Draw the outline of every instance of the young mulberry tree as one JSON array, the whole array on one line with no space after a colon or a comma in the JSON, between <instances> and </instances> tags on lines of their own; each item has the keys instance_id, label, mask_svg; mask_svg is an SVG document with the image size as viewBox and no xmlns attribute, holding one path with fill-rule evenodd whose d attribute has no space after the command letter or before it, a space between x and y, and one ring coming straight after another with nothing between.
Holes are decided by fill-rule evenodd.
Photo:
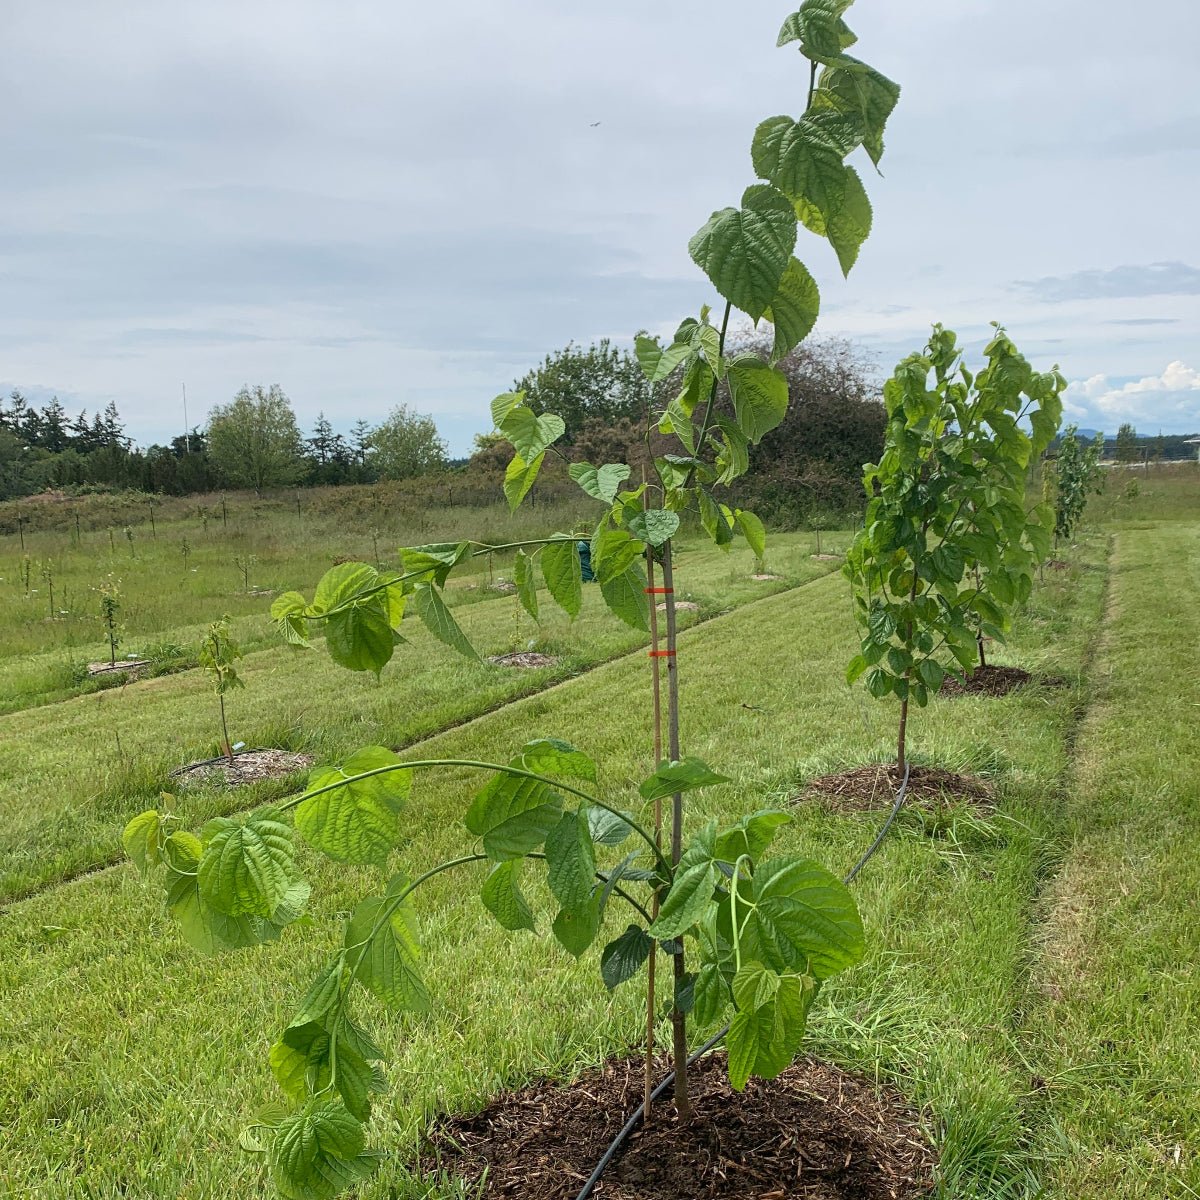
<instances>
[{"instance_id":1,"label":"young mulberry tree","mask_svg":"<svg viewBox=\"0 0 1200 1200\"><path fill-rule=\"evenodd\" d=\"M684 832L683 795L726 780L681 750L672 546L683 513L693 513L719 547L741 535L760 558L766 533L757 517L721 503L719 490L748 470L748 449L785 418L788 382L774 364L810 333L820 308L816 281L794 252L802 227L822 238L847 273L870 229L871 208L850 156L860 150L876 164L899 87L846 50L857 40L843 19L850 0L806 0L784 23L777 44L800 50L808 96L801 116L774 116L758 126L750 153L757 180L733 206L716 211L688 243L691 256L721 300L682 321L669 344L638 337L635 355L656 397L645 426L674 439L673 451L655 459L653 478L630 487L630 464L572 464L569 475L596 504L594 527L503 546L465 541L403 549L399 574L348 562L325 574L310 600L296 591L277 597L271 612L286 640L302 648L317 627L333 660L350 669L381 672L395 651L402 619L415 614L440 641L476 657L441 593L450 575L471 557L516 550L514 581L520 603L537 619L539 575L552 599L574 618L583 604L578 539L587 537L599 592L613 614L640 630L650 624L653 596L664 595L667 705L663 756L624 808L602 802L591 790L601 768L584 753L555 738L532 741L507 763L404 759L375 746L313 772L307 792L240 820L213 820L195 838L151 810L136 819L129 838L140 863L165 869L169 908L193 943L220 950L273 939L302 911L308 892L294 844L301 839L336 862L387 868L391 882L355 908L341 941L271 1052L271 1066L294 1111L273 1123L266 1149L275 1181L287 1197L325 1200L369 1172L376 1159L364 1147L381 1054L353 1014L364 991L396 1011L425 1011L438 980L422 978L414 891L449 869L488 867L479 892L484 909L509 931L531 930L536 919L522 889L522 874L544 868L554 911L549 930L564 949L577 957L596 944L608 905L626 904L631 921L599 954L602 979L613 988L647 967L647 1009L651 1032L656 1011L652 969L659 952L671 957L674 984L670 997L675 1110L687 1119L687 1014L690 1006L706 1024L730 1012L728 1065L732 1084L779 1075L798 1051L810 1005L824 980L861 959L864 935L854 900L843 884L812 859L767 853L787 813L753 812L730 826ZM459 857L404 875L390 861L404 841L401 813L418 771L469 767L486 775L462 820L469 837ZM493 400L492 422L514 451L503 485L511 508L520 505L566 428L561 416L536 411L519 390ZM772 361L726 351L728 327L736 312L773 327ZM728 384L731 412L718 404L721 383ZM661 569L662 586L649 594L651 572Z\"/></svg>"},{"instance_id":2,"label":"young mulberry tree","mask_svg":"<svg viewBox=\"0 0 1200 1200\"><path fill-rule=\"evenodd\" d=\"M1054 543L1056 548L1060 540L1069 541L1082 518L1089 496L1101 492L1102 469L1100 461L1104 446L1104 434L1099 432L1090 444L1083 446L1078 439L1077 426L1072 424L1064 430L1049 478L1053 479L1054 503Z\"/></svg>"},{"instance_id":3,"label":"young mulberry tree","mask_svg":"<svg viewBox=\"0 0 1200 1200\"><path fill-rule=\"evenodd\" d=\"M848 553L844 570L854 586L856 617L862 629L861 648L846 670L850 683L863 676L872 696L899 699L896 767L903 772L907 762L906 741L910 701L922 706L939 690L947 671L969 671L976 665L979 636L1003 637L1013 606L1029 596L1035 563L1049 551L1050 515L1043 506L1027 509L1026 486L1029 468L1058 432L1065 378L1057 371L1036 372L1000 328L985 350L986 366L975 376L965 365L954 333L938 325L924 351L905 358L883 388L888 421L882 458L863 473L869 500L863 528Z\"/></svg>"}]
</instances>

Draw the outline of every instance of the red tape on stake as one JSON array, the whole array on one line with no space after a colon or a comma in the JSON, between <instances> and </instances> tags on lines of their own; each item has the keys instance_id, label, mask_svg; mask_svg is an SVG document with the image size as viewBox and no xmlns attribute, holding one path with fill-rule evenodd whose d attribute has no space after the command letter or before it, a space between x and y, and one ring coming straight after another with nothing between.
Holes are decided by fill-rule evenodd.
<instances>
[{"instance_id":1,"label":"red tape on stake","mask_svg":"<svg viewBox=\"0 0 1200 1200\"><path fill-rule=\"evenodd\" d=\"M643 589L645 594L661 594L665 595L674 593L673 587L647 587Z\"/></svg>"},{"instance_id":2,"label":"red tape on stake","mask_svg":"<svg viewBox=\"0 0 1200 1200\"><path fill-rule=\"evenodd\" d=\"M652 650L648 651L648 657L667 657L676 655L676 650Z\"/></svg>"}]
</instances>

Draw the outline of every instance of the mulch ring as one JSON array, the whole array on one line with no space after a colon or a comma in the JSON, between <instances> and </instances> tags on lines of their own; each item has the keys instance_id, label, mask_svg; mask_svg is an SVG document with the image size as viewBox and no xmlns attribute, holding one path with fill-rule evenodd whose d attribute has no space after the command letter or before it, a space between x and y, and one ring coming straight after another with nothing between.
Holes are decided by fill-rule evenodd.
<instances>
[{"instance_id":1,"label":"mulch ring","mask_svg":"<svg viewBox=\"0 0 1200 1200\"><path fill-rule=\"evenodd\" d=\"M796 801L815 799L838 811L857 812L890 808L903 779L903 773L893 764L875 764L819 777L810 781ZM991 807L994 798L992 788L981 779L953 772L943 768L911 764L905 805L937 805L965 801L981 807Z\"/></svg>"},{"instance_id":2,"label":"mulch ring","mask_svg":"<svg viewBox=\"0 0 1200 1200\"><path fill-rule=\"evenodd\" d=\"M751 579L757 581L770 581L782 579L784 577L777 574L767 573L757 573L751 575Z\"/></svg>"},{"instance_id":3,"label":"mulch ring","mask_svg":"<svg viewBox=\"0 0 1200 1200\"><path fill-rule=\"evenodd\" d=\"M561 658L544 654L539 652L527 651L487 657L487 661L495 665L515 668L530 669L556 666L561 662Z\"/></svg>"},{"instance_id":4,"label":"mulch ring","mask_svg":"<svg viewBox=\"0 0 1200 1200\"><path fill-rule=\"evenodd\" d=\"M132 677L137 677L143 669L151 665L151 660L120 660L114 664L106 661L87 663L88 676L117 675L124 675Z\"/></svg>"},{"instance_id":5,"label":"mulch ring","mask_svg":"<svg viewBox=\"0 0 1200 1200\"><path fill-rule=\"evenodd\" d=\"M1057 676L1046 676L1036 677L1021 668L989 665L977 668L964 682L948 675L943 682L939 694L950 697L969 695L999 697L1030 683L1049 688L1067 687L1067 680Z\"/></svg>"},{"instance_id":6,"label":"mulch ring","mask_svg":"<svg viewBox=\"0 0 1200 1200\"><path fill-rule=\"evenodd\" d=\"M842 557L841 555L833 554L827 554L823 553L819 554L814 553L810 555L810 558L817 561L839 561Z\"/></svg>"},{"instance_id":7,"label":"mulch ring","mask_svg":"<svg viewBox=\"0 0 1200 1200\"><path fill-rule=\"evenodd\" d=\"M785 1200L909 1200L931 1193L934 1155L923 1134L919 1116L896 1092L879 1091L867 1080L811 1058L801 1059L771 1083L753 1078L741 1094L734 1093L727 1080L724 1054L713 1054L688 1071L694 1118L681 1126L667 1096L658 1101L648 1128L639 1126L604 1173L593 1194L599 1200ZM497 1099L478 1115L444 1120L431 1132L422 1165L425 1170L448 1169L475 1184L487 1171L483 1197L518 1197L522 1200L573 1200L629 1114L642 1100L642 1066L637 1058L614 1060L565 1087L546 1081Z\"/></svg>"},{"instance_id":8,"label":"mulch ring","mask_svg":"<svg viewBox=\"0 0 1200 1200\"><path fill-rule=\"evenodd\" d=\"M697 603L690 601L683 600L675 602L675 608L677 612L684 611L693 612L700 611L701 606ZM657 605L657 611L661 612L665 612L668 605L664 602Z\"/></svg>"},{"instance_id":9,"label":"mulch ring","mask_svg":"<svg viewBox=\"0 0 1200 1200\"><path fill-rule=\"evenodd\" d=\"M187 765L170 773L185 787L194 787L217 783L232 787L239 786L265 779L283 777L311 767L314 761L311 756L277 749L261 749L235 753L232 766L224 756Z\"/></svg>"}]
</instances>

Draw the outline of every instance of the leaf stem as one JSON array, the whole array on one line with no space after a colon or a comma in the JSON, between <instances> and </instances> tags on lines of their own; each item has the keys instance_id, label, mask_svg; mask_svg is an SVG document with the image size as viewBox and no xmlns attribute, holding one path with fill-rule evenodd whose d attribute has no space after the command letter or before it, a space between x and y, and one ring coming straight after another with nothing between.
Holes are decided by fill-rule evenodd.
<instances>
[{"instance_id":1,"label":"leaf stem","mask_svg":"<svg viewBox=\"0 0 1200 1200\"><path fill-rule=\"evenodd\" d=\"M719 388L720 381L714 366L713 380L701 425L700 434L695 444L697 457L703 452L705 440L707 436ZM727 299L719 332L718 360L723 357L732 305ZM687 488L693 484L697 468L693 464L683 486Z\"/></svg>"}]
</instances>

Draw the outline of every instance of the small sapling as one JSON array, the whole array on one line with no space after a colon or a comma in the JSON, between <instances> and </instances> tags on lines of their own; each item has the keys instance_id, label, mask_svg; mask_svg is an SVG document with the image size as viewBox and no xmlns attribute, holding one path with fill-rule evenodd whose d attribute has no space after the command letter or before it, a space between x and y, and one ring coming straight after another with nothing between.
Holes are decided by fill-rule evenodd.
<instances>
[{"instance_id":1,"label":"small sapling","mask_svg":"<svg viewBox=\"0 0 1200 1200\"><path fill-rule=\"evenodd\" d=\"M231 635L230 617L226 614L218 621L211 624L201 643L199 655L199 664L213 676L214 689L218 699L223 751L230 765L234 766L234 755L227 727L225 696L227 692L245 686L233 664L242 657L242 651Z\"/></svg>"}]
</instances>

